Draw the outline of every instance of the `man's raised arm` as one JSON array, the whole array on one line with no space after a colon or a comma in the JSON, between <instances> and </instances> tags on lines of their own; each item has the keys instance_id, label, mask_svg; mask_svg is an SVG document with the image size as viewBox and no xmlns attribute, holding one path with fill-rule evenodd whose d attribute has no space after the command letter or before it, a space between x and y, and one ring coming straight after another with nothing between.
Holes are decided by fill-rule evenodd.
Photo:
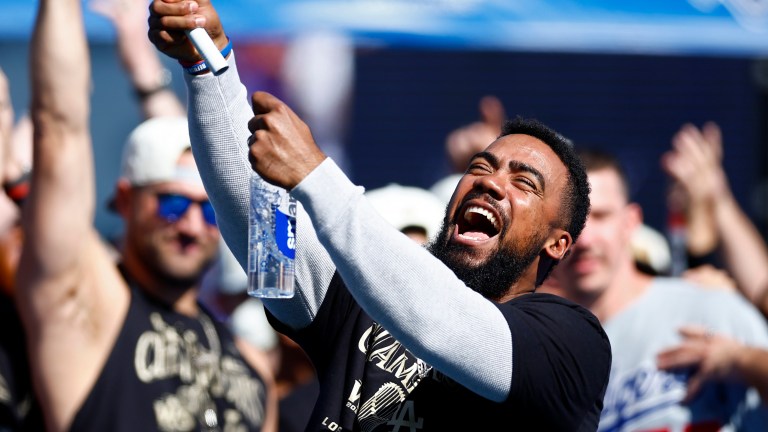
<instances>
[{"instance_id":1,"label":"man's raised arm","mask_svg":"<svg viewBox=\"0 0 768 432\"><path fill-rule=\"evenodd\" d=\"M91 231L95 200L91 146L89 131L90 62L83 24L80 0L41 0L32 40L31 51L32 100L31 111L34 128L32 189L24 211L23 224L25 235L25 245L21 265L21 274L24 280L39 281L57 277L73 266ZM56 297L70 295L65 288L33 284L34 289L50 291L45 295L23 291L22 297L31 296L46 303L57 303Z\"/></svg>"},{"instance_id":2,"label":"man's raised arm","mask_svg":"<svg viewBox=\"0 0 768 432\"><path fill-rule=\"evenodd\" d=\"M32 179L30 193L24 204L22 220L24 242L17 281L17 297L28 338L32 369L50 430L66 430L97 374L120 321L121 312L127 311L128 297L114 265L93 226L95 187L91 139L89 134L90 62L80 0L40 0L31 47L32 100L31 115L34 130Z\"/></svg>"}]
</instances>

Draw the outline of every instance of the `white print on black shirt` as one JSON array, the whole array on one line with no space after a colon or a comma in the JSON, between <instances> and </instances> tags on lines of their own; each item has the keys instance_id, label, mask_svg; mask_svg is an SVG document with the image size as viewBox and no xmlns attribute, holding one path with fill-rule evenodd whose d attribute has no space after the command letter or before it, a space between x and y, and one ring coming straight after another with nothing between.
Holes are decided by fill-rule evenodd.
<instances>
[{"instance_id":1,"label":"white print on black shirt","mask_svg":"<svg viewBox=\"0 0 768 432\"><path fill-rule=\"evenodd\" d=\"M147 383L159 380L178 377L184 385L179 386L175 394L166 394L154 401L154 409L159 429L165 431L185 431L197 429L199 422L216 430L226 421L226 430L238 430L244 428L243 421L253 426L261 425L264 417L263 407L265 392L261 382L251 376L248 367L240 359L221 353L220 342L213 325L204 314L199 317L210 348L206 348L193 330L177 328L165 322L159 313L151 313L150 320L154 330L146 331L140 336L136 346L134 364L137 376L141 381ZM223 413L217 413L212 398L223 398L234 405L237 410L228 410Z\"/></svg>"},{"instance_id":2,"label":"white print on black shirt","mask_svg":"<svg viewBox=\"0 0 768 432\"><path fill-rule=\"evenodd\" d=\"M391 374L393 380L383 384L366 400L362 400L361 382L357 380L348 398L346 406L353 411L357 412L358 421L363 432L373 431L377 426L398 419L398 410L403 411L400 405L413 390L422 378L428 374L430 367L424 362L407 352L405 348L378 324L374 324L359 338L358 349L366 355L366 361L372 365ZM332 430L341 430L335 423L327 423L326 427Z\"/></svg>"},{"instance_id":3,"label":"white print on black shirt","mask_svg":"<svg viewBox=\"0 0 768 432\"><path fill-rule=\"evenodd\" d=\"M0 402L7 405L11 405L11 394L7 383L4 377L0 374Z\"/></svg>"},{"instance_id":4,"label":"white print on black shirt","mask_svg":"<svg viewBox=\"0 0 768 432\"><path fill-rule=\"evenodd\" d=\"M22 419L27 417L32 405L32 395L26 392L21 395L17 395L15 399L11 393L10 387L4 377L0 374L0 405L6 405L14 414L17 418ZM5 431L0 425L0 430Z\"/></svg>"}]
</instances>

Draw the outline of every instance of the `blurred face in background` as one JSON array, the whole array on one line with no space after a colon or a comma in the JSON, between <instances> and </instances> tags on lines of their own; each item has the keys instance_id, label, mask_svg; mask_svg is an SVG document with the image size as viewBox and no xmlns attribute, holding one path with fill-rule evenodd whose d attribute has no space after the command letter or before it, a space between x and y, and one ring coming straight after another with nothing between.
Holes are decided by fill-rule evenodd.
<instances>
[{"instance_id":1,"label":"blurred face in background","mask_svg":"<svg viewBox=\"0 0 768 432\"><path fill-rule=\"evenodd\" d=\"M571 249L571 254L554 269L553 276L557 278L557 285L568 296L578 301L586 301L597 298L612 286L620 282L620 278L634 267L634 263L630 245L632 234L641 222L641 213L638 204L629 203L625 188L619 175L614 169L606 168L587 172L591 189L590 197L591 210L582 233Z\"/></svg>"},{"instance_id":2,"label":"blurred face in background","mask_svg":"<svg viewBox=\"0 0 768 432\"><path fill-rule=\"evenodd\" d=\"M215 223L207 194L201 183L179 180L175 180L137 187L128 186L125 193L129 203L120 210L125 219L126 227L125 245L123 254L132 261L139 261L144 268L170 286L187 286L196 284L213 261L217 253L219 242L219 231ZM189 150L181 156L178 164L180 170L197 170L192 154Z\"/></svg>"}]
</instances>

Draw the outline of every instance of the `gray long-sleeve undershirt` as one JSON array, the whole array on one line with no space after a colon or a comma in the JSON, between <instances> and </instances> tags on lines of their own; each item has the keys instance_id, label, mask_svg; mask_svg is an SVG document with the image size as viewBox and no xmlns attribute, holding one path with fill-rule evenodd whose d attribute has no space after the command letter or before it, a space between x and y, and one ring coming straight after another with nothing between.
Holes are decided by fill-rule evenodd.
<instances>
[{"instance_id":1,"label":"gray long-sleeve undershirt","mask_svg":"<svg viewBox=\"0 0 768 432\"><path fill-rule=\"evenodd\" d=\"M506 399L510 388L512 369L512 341L508 323L495 305L465 285L441 262L381 218L363 195L363 188L352 184L331 159L327 159L290 192L299 202L295 275L298 294L291 299L264 300L264 304L277 319L296 329L309 325L318 311L335 270L339 272L350 292L363 309L414 354L456 381L488 399L499 401ZM244 269L247 262L247 247L249 180L253 172L247 158L248 121L252 116L247 90L241 85L233 54L229 60L230 68L221 75L186 76L189 100L189 123L194 155L210 198L214 206L222 236Z\"/></svg>"}]
</instances>

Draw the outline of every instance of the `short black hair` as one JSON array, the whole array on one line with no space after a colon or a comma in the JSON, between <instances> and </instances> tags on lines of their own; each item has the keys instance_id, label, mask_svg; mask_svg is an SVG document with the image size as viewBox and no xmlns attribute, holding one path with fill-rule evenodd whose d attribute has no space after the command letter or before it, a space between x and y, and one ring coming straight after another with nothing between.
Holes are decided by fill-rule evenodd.
<instances>
[{"instance_id":1,"label":"short black hair","mask_svg":"<svg viewBox=\"0 0 768 432\"><path fill-rule=\"evenodd\" d=\"M565 165L569 174L569 178L561 199L561 209L559 223L569 232L574 243L582 232L590 209L590 202L589 198L590 188L585 168L581 160L578 156L571 141L552 129L535 119L529 119L517 117L504 123L500 137L513 134L522 134L531 136L538 139L548 145Z\"/></svg>"}]
</instances>

